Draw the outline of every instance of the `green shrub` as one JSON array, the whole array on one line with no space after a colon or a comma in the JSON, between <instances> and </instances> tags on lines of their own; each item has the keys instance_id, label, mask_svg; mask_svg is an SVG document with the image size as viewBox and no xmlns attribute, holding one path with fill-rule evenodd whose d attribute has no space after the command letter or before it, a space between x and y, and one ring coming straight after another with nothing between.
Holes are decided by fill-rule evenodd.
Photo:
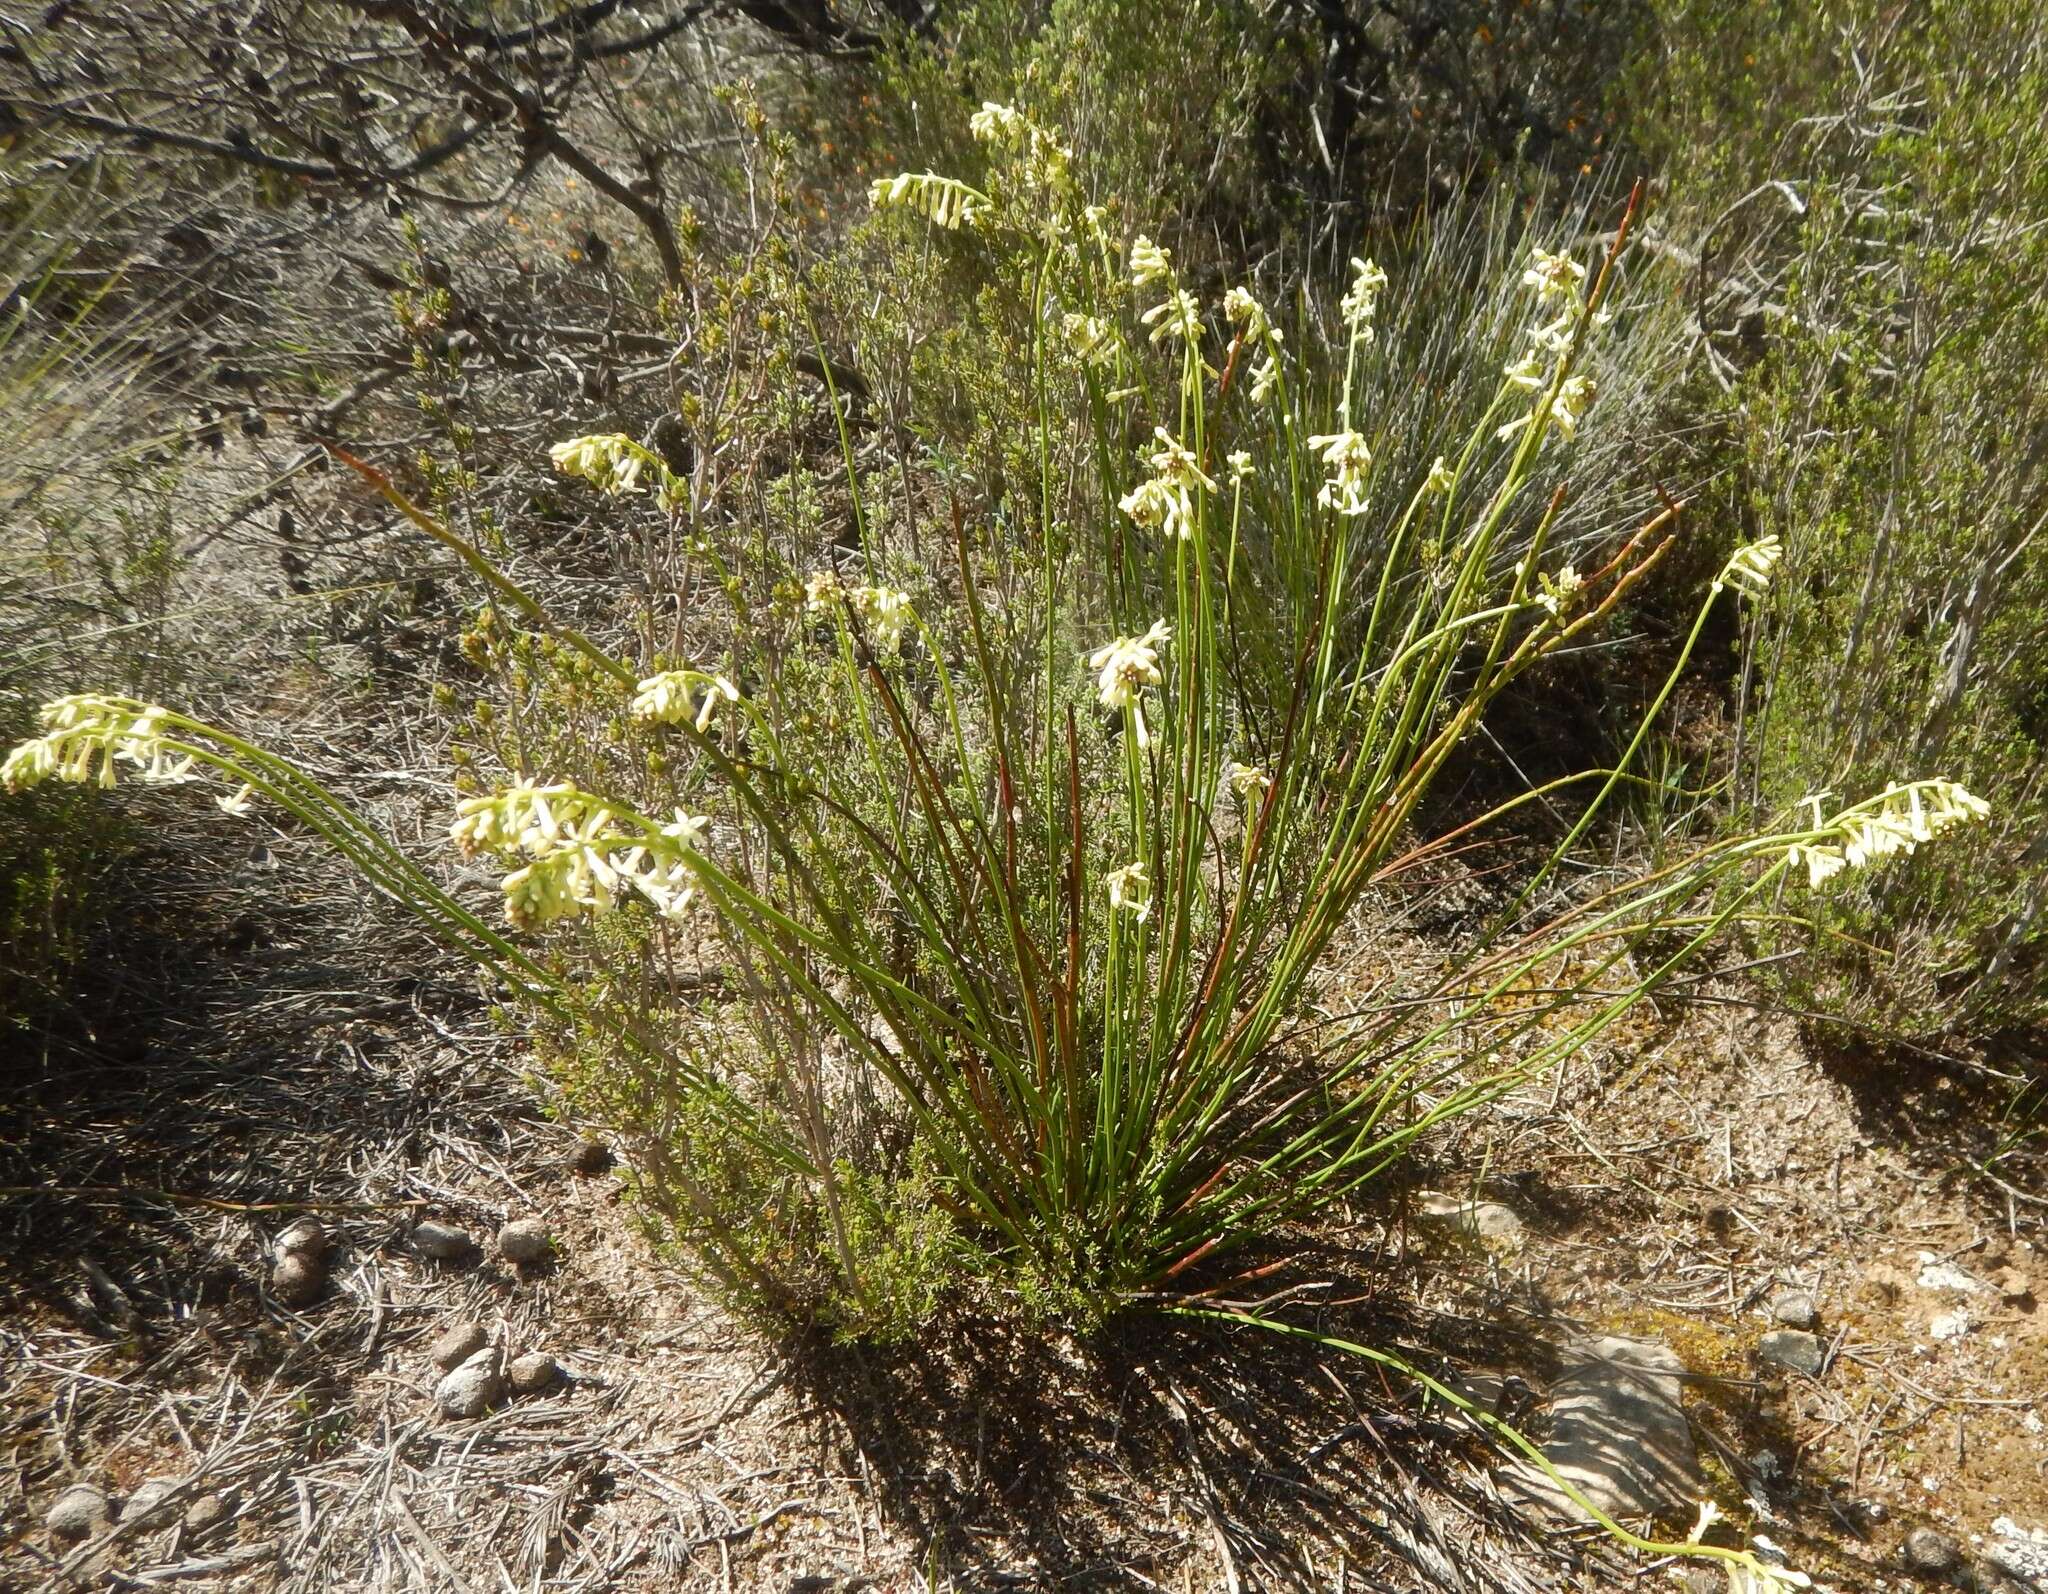
<instances>
[{"instance_id":1,"label":"green shrub","mask_svg":"<svg viewBox=\"0 0 2048 1594\"><path fill-rule=\"evenodd\" d=\"M1738 824L1812 793L1860 789L1904 767L1942 771L1998 798L1998 818L1966 843L1831 894L1821 925L1829 955L1796 964L1785 988L1798 1004L1898 1035L1993 1029L2048 1018L2048 560L2042 557L2048 428L2048 241L2034 223L2048 208L2048 159L2037 136L2048 108L2048 26L2029 9L1953 0L1918 8L1851 6L1765 14L1711 3L1673 9L1660 108L1638 135L1651 147L1687 148L1671 202L1676 228L1703 256L1692 290L1710 333L1700 347L1728 390L1714 401L1726 430L1728 539L1779 535L1787 562L1743 668ZM1725 131L1703 163L1691 154L1702 126Z\"/></svg>"}]
</instances>

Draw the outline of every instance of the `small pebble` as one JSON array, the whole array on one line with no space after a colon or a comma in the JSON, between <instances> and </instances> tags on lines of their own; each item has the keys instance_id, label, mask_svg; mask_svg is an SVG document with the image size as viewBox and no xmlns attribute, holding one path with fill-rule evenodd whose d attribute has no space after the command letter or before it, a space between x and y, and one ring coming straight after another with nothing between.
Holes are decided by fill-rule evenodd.
<instances>
[{"instance_id":1,"label":"small pebble","mask_svg":"<svg viewBox=\"0 0 2048 1594\"><path fill-rule=\"evenodd\" d=\"M1810 1291L1792 1290L1779 1294L1771 1304L1772 1315L1777 1322L1796 1329L1812 1329L1817 1319L1817 1310L1814 1297Z\"/></svg>"},{"instance_id":2,"label":"small pebble","mask_svg":"<svg viewBox=\"0 0 2048 1594\"><path fill-rule=\"evenodd\" d=\"M283 1305L294 1308L310 1305L323 1293L327 1280L325 1267L311 1253L291 1252L283 1255L272 1270L270 1283L272 1291Z\"/></svg>"},{"instance_id":3,"label":"small pebble","mask_svg":"<svg viewBox=\"0 0 2048 1594\"><path fill-rule=\"evenodd\" d=\"M180 1480L158 1478L148 1480L138 1487L123 1504L119 1516L122 1523L145 1523L165 1515L164 1501L180 1486Z\"/></svg>"},{"instance_id":4,"label":"small pebble","mask_svg":"<svg viewBox=\"0 0 2048 1594\"><path fill-rule=\"evenodd\" d=\"M195 1535L203 1534L226 1519L229 1513L225 1500L219 1494L207 1493L199 1496L188 1505L183 1518L183 1526L187 1533Z\"/></svg>"},{"instance_id":5,"label":"small pebble","mask_svg":"<svg viewBox=\"0 0 2048 1594\"><path fill-rule=\"evenodd\" d=\"M277 1238L274 1249L279 1258L300 1253L316 1260L323 1257L329 1246L330 1240L325 1228L316 1217L308 1215L300 1218L287 1227Z\"/></svg>"},{"instance_id":6,"label":"small pebble","mask_svg":"<svg viewBox=\"0 0 2048 1594\"><path fill-rule=\"evenodd\" d=\"M452 1370L484 1348L487 1342L485 1331L477 1322L465 1320L452 1324L432 1346L429 1353L431 1360L444 1370Z\"/></svg>"},{"instance_id":7,"label":"small pebble","mask_svg":"<svg viewBox=\"0 0 2048 1594\"><path fill-rule=\"evenodd\" d=\"M1961 1550L1954 1540L1931 1528L1921 1527L1909 1532L1902 1546L1902 1560L1908 1569L1920 1573L1939 1576L1953 1571L1961 1562Z\"/></svg>"},{"instance_id":8,"label":"small pebble","mask_svg":"<svg viewBox=\"0 0 2048 1594\"><path fill-rule=\"evenodd\" d=\"M508 1223L499 1232L498 1245L502 1254L515 1264L525 1265L543 1262L551 1257L553 1249L546 1225L537 1219L523 1219Z\"/></svg>"},{"instance_id":9,"label":"small pebble","mask_svg":"<svg viewBox=\"0 0 2048 1594\"><path fill-rule=\"evenodd\" d=\"M1526 1229L1517 1214L1504 1204L1492 1201L1470 1201L1438 1192L1420 1191L1414 1216L1420 1221L1434 1225L1438 1224L1489 1245L1518 1250L1523 1241Z\"/></svg>"},{"instance_id":10,"label":"small pebble","mask_svg":"<svg viewBox=\"0 0 2048 1594\"><path fill-rule=\"evenodd\" d=\"M46 1527L53 1538L71 1541L83 1540L102 1530L110 1519L109 1502L104 1492L95 1485L82 1484L69 1487L53 1503L46 1518Z\"/></svg>"},{"instance_id":11,"label":"small pebble","mask_svg":"<svg viewBox=\"0 0 2048 1594\"><path fill-rule=\"evenodd\" d=\"M467 1418L479 1416L490 1410L502 1396L503 1386L496 1364L496 1352L484 1349L444 1376L436 1387L435 1400L442 1412L452 1417Z\"/></svg>"},{"instance_id":12,"label":"small pebble","mask_svg":"<svg viewBox=\"0 0 2048 1594\"><path fill-rule=\"evenodd\" d=\"M603 1142L594 1138L587 1137L580 1140L568 1159L570 1168L576 1173L589 1176L599 1175L608 1171L613 1166L614 1158L611 1148Z\"/></svg>"},{"instance_id":13,"label":"small pebble","mask_svg":"<svg viewBox=\"0 0 2048 1594\"><path fill-rule=\"evenodd\" d=\"M412 1232L412 1244L421 1254L430 1258L445 1260L460 1256L472 1249L474 1244L471 1236L460 1228L430 1220L417 1223Z\"/></svg>"},{"instance_id":14,"label":"small pebble","mask_svg":"<svg viewBox=\"0 0 2048 1594\"><path fill-rule=\"evenodd\" d=\"M507 1381L514 1392L520 1394L537 1394L551 1388L560 1376L560 1367L551 1356L541 1352L532 1352L513 1359L507 1370Z\"/></svg>"},{"instance_id":15,"label":"small pebble","mask_svg":"<svg viewBox=\"0 0 2048 1594\"><path fill-rule=\"evenodd\" d=\"M1816 1335L1799 1330L1785 1329L1764 1334L1758 1344L1758 1352L1762 1359L1792 1371L1810 1376L1817 1376L1825 1365L1826 1345Z\"/></svg>"}]
</instances>

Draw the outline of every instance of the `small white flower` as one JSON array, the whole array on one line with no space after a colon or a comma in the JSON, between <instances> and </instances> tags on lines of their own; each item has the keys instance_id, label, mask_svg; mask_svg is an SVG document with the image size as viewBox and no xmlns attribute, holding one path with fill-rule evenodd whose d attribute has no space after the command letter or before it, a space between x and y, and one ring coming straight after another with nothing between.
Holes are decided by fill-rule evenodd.
<instances>
[{"instance_id":1,"label":"small white flower","mask_svg":"<svg viewBox=\"0 0 2048 1594\"><path fill-rule=\"evenodd\" d=\"M1569 440L1575 436L1580 419L1594 397L1595 390L1591 379L1575 374L1564 381L1554 395L1540 401L1531 412L1497 429L1497 440L1506 441L1547 414L1553 432Z\"/></svg>"},{"instance_id":2,"label":"small white flower","mask_svg":"<svg viewBox=\"0 0 2048 1594\"><path fill-rule=\"evenodd\" d=\"M631 438L623 434L595 434L552 445L548 454L558 473L584 480L612 497L636 494L648 464L647 454Z\"/></svg>"},{"instance_id":3,"label":"small white flower","mask_svg":"<svg viewBox=\"0 0 2048 1594\"><path fill-rule=\"evenodd\" d=\"M1193 294L1183 289L1173 289L1166 300L1144 313L1141 322L1151 329L1149 341L1156 346L1173 338L1189 342L1198 341L1202 332L1199 303Z\"/></svg>"},{"instance_id":4,"label":"small white flower","mask_svg":"<svg viewBox=\"0 0 2048 1594\"><path fill-rule=\"evenodd\" d=\"M1455 474L1443 456L1439 455L1434 461L1424 484L1424 493L1429 494L1444 494L1450 492L1455 483Z\"/></svg>"},{"instance_id":5,"label":"small white flower","mask_svg":"<svg viewBox=\"0 0 2048 1594\"><path fill-rule=\"evenodd\" d=\"M1170 480L1154 477L1145 480L1119 500L1119 506L1136 524L1173 538L1184 539L1192 537L1194 532L1194 510L1187 488Z\"/></svg>"},{"instance_id":6,"label":"small white flower","mask_svg":"<svg viewBox=\"0 0 2048 1594\"><path fill-rule=\"evenodd\" d=\"M689 683L694 671L674 670L656 674L638 681L629 708L631 718L648 723L677 723L688 714L690 705Z\"/></svg>"},{"instance_id":7,"label":"small white flower","mask_svg":"<svg viewBox=\"0 0 2048 1594\"><path fill-rule=\"evenodd\" d=\"M1226 292L1223 303L1226 316L1234 325L1241 326L1245 339L1255 342L1263 338L1270 327L1270 319L1260 301L1245 287L1233 287Z\"/></svg>"},{"instance_id":8,"label":"small white flower","mask_svg":"<svg viewBox=\"0 0 2048 1594\"><path fill-rule=\"evenodd\" d=\"M978 141L990 144L1015 141L1027 127L1025 117L1014 108L985 100L980 109L970 116L970 132Z\"/></svg>"},{"instance_id":9,"label":"small white flower","mask_svg":"<svg viewBox=\"0 0 2048 1594\"><path fill-rule=\"evenodd\" d=\"M880 586L865 586L852 590L849 600L871 633L874 644L882 653L893 655L899 652L903 638L915 618L907 592Z\"/></svg>"},{"instance_id":10,"label":"small white flower","mask_svg":"<svg viewBox=\"0 0 2048 1594\"><path fill-rule=\"evenodd\" d=\"M1238 450L1226 455L1226 463L1229 468L1231 480L1234 484L1243 482L1246 478L1253 474L1254 468L1252 455L1248 451Z\"/></svg>"},{"instance_id":11,"label":"small white flower","mask_svg":"<svg viewBox=\"0 0 2048 1594\"><path fill-rule=\"evenodd\" d=\"M1806 865L1811 886L1817 887L1845 868L1860 868L1897 854L1910 854L1921 844L1957 824L1979 822L1989 816L1989 806L1954 783L1938 778L1894 784L1878 797L1823 822L1819 817L1818 799L1806 799L1816 806L1816 830L1830 832L1840 846L1799 843L1787 850L1792 863Z\"/></svg>"},{"instance_id":12,"label":"small white flower","mask_svg":"<svg viewBox=\"0 0 2048 1594\"><path fill-rule=\"evenodd\" d=\"M1793 867L1805 866L1810 888L1816 890L1848 866L1841 852L1833 847L1796 844L1788 850L1788 857Z\"/></svg>"},{"instance_id":13,"label":"small white flower","mask_svg":"<svg viewBox=\"0 0 2048 1594\"><path fill-rule=\"evenodd\" d=\"M843 598L844 588L837 571L823 568L807 577L804 586L806 611L820 612L832 609Z\"/></svg>"},{"instance_id":14,"label":"small white flower","mask_svg":"<svg viewBox=\"0 0 2048 1594\"><path fill-rule=\"evenodd\" d=\"M1112 910L1129 910L1141 923L1148 918L1151 910L1151 888L1149 878L1143 864L1135 862L1106 874L1104 882L1110 898Z\"/></svg>"},{"instance_id":15,"label":"small white flower","mask_svg":"<svg viewBox=\"0 0 2048 1594\"><path fill-rule=\"evenodd\" d=\"M188 783L198 778L191 773L195 760L191 755L176 756L159 742L154 742L145 749L129 746L117 749L117 756L137 766L137 777L149 785L176 785ZM107 778L110 765L102 770L102 783L108 785L114 783Z\"/></svg>"},{"instance_id":16,"label":"small white flower","mask_svg":"<svg viewBox=\"0 0 2048 1594\"><path fill-rule=\"evenodd\" d=\"M1098 672L1099 699L1104 707L1119 709L1135 705L1143 688L1161 682L1158 648L1171 640L1171 629L1163 619L1158 621L1141 637L1121 637L1088 656L1089 667Z\"/></svg>"},{"instance_id":17,"label":"small white flower","mask_svg":"<svg viewBox=\"0 0 2048 1594\"><path fill-rule=\"evenodd\" d=\"M674 810L675 819L662 827L662 835L677 843L683 850L696 851L700 847L701 840L711 821L708 816L691 816L679 807Z\"/></svg>"},{"instance_id":18,"label":"small white flower","mask_svg":"<svg viewBox=\"0 0 2048 1594\"><path fill-rule=\"evenodd\" d=\"M1100 365L1107 363L1116 353L1116 345L1113 331L1106 321L1098 317L1069 313L1062 318L1062 330L1074 354L1085 364Z\"/></svg>"},{"instance_id":19,"label":"small white flower","mask_svg":"<svg viewBox=\"0 0 2048 1594\"><path fill-rule=\"evenodd\" d=\"M712 722L716 707L720 700L737 703L740 696L736 686L726 677L721 674L712 676L706 681L701 707L696 717L695 728L700 735L706 732Z\"/></svg>"},{"instance_id":20,"label":"small white flower","mask_svg":"<svg viewBox=\"0 0 2048 1594\"><path fill-rule=\"evenodd\" d=\"M1532 390L1540 390L1550 383L1548 364L1539 350L1531 347L1515 363L1503 368L1503 374L1509 383Z\"/></svg>"},{"instance_id":21,"label":"small white flower","mask_svg":"<svg viewBox=\"0 0 2048 1594\"><path fill-rule=\"evenodd\" d=\"M1318 495L1318 503L1348 517L1363 514L1367 508L1366 485L1373 458L1364 437L1353 429L1342 432L1310 437L1307 442L1311 450L1318 452L1330 473Z\"/></svg>"},{"instance_id":22,"label":"small white flower","mask_svg":"<svg viewBox=\"0 0 2048 1594\"><path fill-rule=\"evenodd\" d=\"M1278 385L1280 372L1275 358L1268 353L1253 369L1249 392L1251 400L1255 403L1263 403Z\"/></svg>"},{"instance_id":23,"label":"small white flower","mask_svg":"<svg viewBox=\"0 0 2048 1594\"><path fill-rule=\"evenodd\" d=\"M707 730L719 701L738 702L739 692L727 677L698 670L681 669L657 673L638 682L628 711L632 718L643 723L680 724L695 711L695 727L700 734Z\"/></svg>"},{"instance_id":24,"label":"small white flower","mask_svg":"<svg viewBox=\"0 0 2048 1594\"><path fill-rule=\"evenodd\" d=\"M1153 243L1150 238L1140 234L1133 242L1130 254L1131 283L1135 287L1143 287L1156 282L1172 282L1173 272L1169 251Z\"/></svg>"},{"instance_id":25,"label":"small white flower","mask_svg":"<svg viewBox=\"0 0 2048 1594\"><path fill-rule=\"evenodd\" d=\"M213 799L216 805L223 813L233 817L245 817L252 811L254 791L253 785L245 783L231 795L216 795Z\"/></svg>"},{"instance_id":26,"label":"small white flower","mask_svg":"<svg viewBox=\"0 0 2048 1594\"><path fill-rule=\"evenodd\" d=\"M990 207L987 197L964 183L929 173L917 174L905 173L875 179L869 188L872 208L909 207L924 213L935 225L951 230L977 228L985 218Z\"/></svg>"},{"instance_id":27,"label":"small white flower","mask_svg":"<svg viewBox=\"0 0 2048 1594\"><path fill-rule=\"evenodd\" d=\"M1550 253L1537 247L1533 252L1532 262L1521 278L1523 286L1534 290L1544 299L1575 293L1585 277L1585 269L1568 255Z\"/></svg>"},{"instance_id":28,"label":"small white flower","mask_svg":"<svg viewBox=\"0 0 2048 1594\"><path fill-rule=\"evenodd\" d=\"M1988 803L1973 795L1959 784L1941 779L1936 779L1927 783L1944 813L1952 818L1979 821L1987 820L1992 810Z\"/></svg>"},{"instance_id":29,"label":"small white flower","mask_svg":"<svg viewBox=\"0 0 2048 1594\"><path fill-rule=\"evenodd\" d=\"M1351 262L1354 275L1350 286L1341 303L1341 312L1355 333L1362 333L1375 315L1378 297L1388 282L1387 274L1371 260L1354 257Z\"/></svg>"},{"instance_id":30,"label":"small white flower","mask_svg":"<svg viewBox=\"0 0 2048 1594\"><path fill-rule=\"evenodd\" d=\"M1555 619L1560 618L1584 584L1573 566L1566 564L1553 579L1547 572L1539 576L1541 590L1534 600Z\"/></svg>"},{"instance_id":31,"label":"small white flower","mask_svg":"<svg viewBox=\"0 0 2048 1594\"><path fill-rule=\"evenodd\" d=\"M1241 800L1248 802L1262 794L1272 786L1271 777L1261 768L1233 760L1228 764L1227 779L1235 795Z\"/></svg>"},{"instance_id":32,"label":"small white flower","mask_svg":"<svg viewBox=\"0 0 2048 1594\"><path fill-rule=\"evenodd\" d=\"M1146 459L1154 471L1163 479L1185 486L1200 486L1212 492L1216 490L1216 483L1200 470L1197 456L1163 427L1155 427L1155 439L1161 446Z\"/></svg>"}]
</instances>

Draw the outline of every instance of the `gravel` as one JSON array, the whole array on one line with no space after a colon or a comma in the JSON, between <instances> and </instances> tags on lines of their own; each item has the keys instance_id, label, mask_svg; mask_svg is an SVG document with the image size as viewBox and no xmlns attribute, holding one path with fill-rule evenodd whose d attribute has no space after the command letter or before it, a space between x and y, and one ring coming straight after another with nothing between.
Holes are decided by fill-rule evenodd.
<instances>
[{"instance_id":1,"label":"gravel","mask_svg":"<svg viewBox=\"0 0 2048 1594\"><path fill-rule=\"evenodd\" d=\"M111 1517L108 1498L101 1489L88 1483L68 1487L53 1503L44 1523L53 1538L71 1541L83 1540L104 1529Z\"/></svg>"},{"instance_id":2,"label":"gravel","mask_svg":"<svg viewBox=\"0 0 2048 1594\"><path fill-rule=\"evenodd\" d=\"M417 1223L412 1232L412 1244L419 1253L432 1259L447 1260L461 1256L473 1249L475 1243L471 1235L463 1229L431 1220L427 1220Z\"/></svg>"},{"instance_id":3,"label":"gravel","mask_svg":"<svg viewBox=\"0 0 2048 1594\"><path fill-rule=\"evenodd\" d=\"M507 1370L507 1380L514 1393L526 1395L541 1393L554 1386L560 1377L561 1369L553 1357L541 1352L532 1352L513 1359Z\"/></svg>"},{"instance_id":4,"label":"gravel","mask_svg":"<svg viewBox=\"0 0 2048 1594\"><path fill-rule=\"evenodd\" d=\"M1826 1363L1826 1344L1818 1336L1801 1330L1785 1329L1764 1334L1758 1344L1758 1353L1762 1359L1791 1371L1809 1376L1818 1376Z\"/></svg>"},{"instance_id":5,"label":"gravel","mask_svg":"<svg viewBox=\"0 0 2048 1594\"><path fill-rule=\"evenodd\" d=\"M1931 1528L1921 1527L1909 1532L1902 1546L1902 1561L1909 1570L1930 1575L1945 1575L1960 1565L1962 1557L1960 1548L1954 1540Z\"/></svg>"},{"instance_id":6,"label":"gravel","mask_svg":"<svg viewBox=\"0 0 2048 1594\"><path fill-rule=\"evenodd\" d=\"M482 1415L496 1405L503 1396L503 1382L497 1368L495 1351L487 1349L479 1352L445 1375L436 1387L434 1400L441 1411L451 1417L470 1418Z\"/></svg>"},{"instance_id":7,"label":"gravel","mask_svg":"<svg viewBox=\"0 0 2048 1594\"><path fill-rule=\"evenodd\" d=\"M547 1226L538 1219L523 1219L507 1223L498 1234L498 1247L506 1259L518 1265L538 1264L549 1260L554 1252Z\"/></svg>"},{"instance_id":8,"label":"gravel","mask_svg":"<svg viewBox=\"0 0 2048 1594\"><path fill-rule=\"evenodd\" d=\"M435 1342L428 1353L432 1362L444 1370L452 1370L470 1359L487 1345L487 1337L481 1325L471 1320L453 1322Z\"/></svg>"}]
</instances>

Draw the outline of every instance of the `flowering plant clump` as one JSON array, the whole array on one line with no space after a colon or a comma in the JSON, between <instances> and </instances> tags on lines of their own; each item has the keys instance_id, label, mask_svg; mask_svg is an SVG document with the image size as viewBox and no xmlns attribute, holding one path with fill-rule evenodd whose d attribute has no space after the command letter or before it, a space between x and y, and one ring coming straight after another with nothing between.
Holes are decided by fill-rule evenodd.
<instances>
[{"instance_id":1,"label":"flowering plant clump","mask_svg":"<svg viewBox=\"0 0 2048 1594\"><path fill-rule=\"evenodd\" d=\"M1385 430L1353 404L1398 275L1360 257L1340 298L1342 375L1311 370L1250 288L1231 288L1213 321L1159 243L1111 239L1105 211L1081 203L1070 152L1021 109L985 104L973 122L991 165L986 189L930 174L879 179L880 225L966 230L1020 287L1036 433L989 440L1004 466L981 485L934 450L869 473L839 416L848 523L864 532L883 493L951 509L944 576L850 539L844 568L807 568L818 543L765 524L724 545L662 463L620 435L579 438L550 450L555 467L620 511L652 502L732 604L726 655L674 647L621 659L570 631L439 522L380 487L546 639L619 747L534 758L510 741L504 779L459 803L454 844L498 864L509 939L284 764L215 729L121 698L66 698L4 766L8 785L109 777L116 763L176 779L202 766L309 823L624 1074L605 1088L661 1127L645 1138L646 1176L708 1266L747 1301L861 1333L914 1318L950 1287L1078 1318L1221 1293L1264 1274L1247 1249L1367 1187L1435 1125L1498 1100L1575 1054L1743 916L1776 908L1785 881L1876 865L1986 811L1951 782L1917 780L1769 833L1727 839L1641 878L1560 893L1550 882L1632 768L1716 606L1767 592L1779 551L1769 539L1738 549L1713 583L1647 717L1614 765L1523 792L1437 839L1416 834L1431 788L1511 682L1592 637L1667 556L1675 508L1562 562L1549 542L1561 496L1533 491L1541 451L1574 446L1594 391L1580 371L1632 219L1596 266L1540 249L1519 279L1540 319L1460 444L1395 480ZM1333 945L1383 887L1522 806L1585 795L1578 818L1504 911L1411 988L1319 1006ZM521 940L593 926L587 980L559 978ZM690 998L679 962L712 963L719 997ZM627 1001L617 969L637 963L650 983Z\"/></svg>"}]
</instances>

